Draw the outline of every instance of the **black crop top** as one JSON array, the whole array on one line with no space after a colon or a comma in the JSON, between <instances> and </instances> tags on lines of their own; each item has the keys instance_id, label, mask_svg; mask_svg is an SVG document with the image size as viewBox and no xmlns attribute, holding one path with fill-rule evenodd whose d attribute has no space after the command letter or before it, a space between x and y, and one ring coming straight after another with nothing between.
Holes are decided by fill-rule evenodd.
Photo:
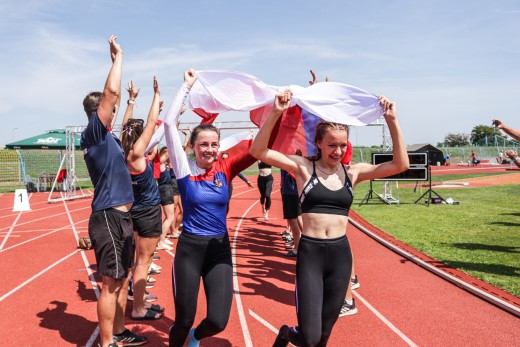
<instances>
[{"instance_id":1,"label":"black crop top","mask_svg":"<svg viewBox=\"0 0 520 347\"><path fill-rule=\"evenodd\" d=\"M258 164L258 168L261 169L273 168L271 167L273 166L266 163L260 161Z\"/></svg>"},{"instance_id":2,"label":"black crop top","mask_svg":"<svg viewBox=\"0 0 520 347\"><path fill-rule=\"evenodd\" d=\"M345 181L344 186L337 190L331 190L322 184L316 174L315 162L313 162L313 174L302 192L300 199L302 213L315 213L330 214L348 216L349 210L353 200L353 194L352 185L343 164L342 165L345 175Z\"/></svg>"}]
</instances>

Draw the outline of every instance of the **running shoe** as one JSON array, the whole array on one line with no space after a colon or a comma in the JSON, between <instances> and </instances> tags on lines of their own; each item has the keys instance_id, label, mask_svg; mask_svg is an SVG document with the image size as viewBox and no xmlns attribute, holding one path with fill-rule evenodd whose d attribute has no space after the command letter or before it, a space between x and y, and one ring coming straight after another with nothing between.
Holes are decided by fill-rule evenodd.
<instances>
[{"instance_id":1,"label":"running shoe","mask_svg":"<svg viewBox=\"0 0 520 347\"><path fill-rule=\"evenodd\" d=\"M356 300L352 299L352 303L350 306L346 300L344 300L339 316L340 317L357 314L358 310L355 305L355 301Z\"/></svg>"},{"instance_id":2,"label":"running shoe","mask_svg":"<svg viewBox=\"0 0 520 347\"><path fill-rule=\"evenodd\" d=\"M174 249L174 248L163 242L159 242L156 249L161 250L166 250L170 251Z\"/></svg>"},{"instance_id":3,"label":"running shoe","mask_svg":"<svg viewBox=\"0 0 520 347\"><path fill-rule=\"evenodd\" d=\"M169 235L170 238L175 238L173 239L179 238L181 233L180 232L176 232Z\"/></svg>"},{"instance_id":4,"label":"running shoe","mask_svg":"<svg viewBox=\"0 0 520 347\"><path fill-rule=\"evenodd\" d=\"M288 344L289 343L288 338L288 332L289 328L287 325L283 325L280 329L275 341L273 345L273 347L286 347Z\"/></svg>"},{"instance_id":5,"label":"running shoe","mask_svg":"<svg viewBox=\"0 0 520 347\"><path fill-rule=\"evenodd\" d=\"M157 271L161 271L162 269L162 267L152 262L150 266L150 269L153 269Z\"/></svg>"},{"instance_id":6,"label":"running shoe","mask_svg":"<svg viewBox=\"0 0 520 347\"><path fill-rule=\"evenodd\" d=\"M157 281L156 279L150 276L147 276L147 282L154 283Z\"/></svg>"},{"instance_id":7,"label":"running shoe","mask_svg":"<svg viewBox=\"0 0 520 347\"><path fill-rule=\"evenodd\" d=\"M144 336L137 335L133 333L130 330L126 329L120 334L114 334L113 337L114 345L117 346L139 346L147 343L148 342L148 338Z\"/></svg>"},{"instance_id":8,"label":"running shoe","mask_svg":"<svg viewBox=\"0 0 520 347\"><path fill-rule=\"evenodd\" d=\"M360 287L360 284L358 280L357 276L356 274L354 278L351 278L351 289L354 290Z\"/></svg>"},{"instance_id":9,"label":"running shoe","mask_svg":"<svg viewBox=\"0 0 520 347\"><path fill-rule=\"evenodd\" d=\"M295 253L293 249L289 250L285 255L285 257L297 257L297 253Z\"/></svg>"},{"instance_id":10,"label":"running shoe","mask_svg":"<svg viewBox=\"0 0 520 347\"><path fill-rule=\"evenodd\" d=\"M192 328L189 333L189 340L188 347L199 347L200 343L200 340L197 340L194 335L195 329L196 328Z\"/></svg>"},{"instance_id":11,"label":"running shoe","mask_svg":"<svg viewBox=\"0 0 520 347\"><path fill-rule=\"evenodd\" d=\"M152 260L156 260L156 261L161 259L159 255L154 254Z\"/></svg>"},{"instance_id":12,"label":"running shoe","mask_svg":"<svg viewBox=\"0 0 520 347\"><path fill-rule=\"evenodd\" d=\"M147 281L146 284L146 289L150 289L154 287L154 283L151 283Z\"/></svg>"},{"instance_id":13,"label":"running shoe","mask_svg":"<svg viewBox=\"0 0 520 347\"><path fill-rule=\"evenodd\" d=\"M174 242L170 241L167 237L163 242L168 245L170 246L174 245Z\"/></svg>"}]
</instances>

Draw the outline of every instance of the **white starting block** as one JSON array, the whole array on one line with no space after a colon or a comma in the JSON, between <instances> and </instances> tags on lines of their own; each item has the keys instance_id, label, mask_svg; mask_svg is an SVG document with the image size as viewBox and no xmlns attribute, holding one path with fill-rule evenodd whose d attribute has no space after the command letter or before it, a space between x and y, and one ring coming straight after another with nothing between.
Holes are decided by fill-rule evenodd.
<instances>
[{"instance_id":1,"label":"white starting block","mask_svg":"<svg viewBox=\"0 0 520 347\"><path fill-rule=\"evenodd\" d=\"M27 193L27 189L16 189L15 192L14 197L13 212L27 211L31 210L29 203L28 195Z\"/></svg>"}]
</instances>

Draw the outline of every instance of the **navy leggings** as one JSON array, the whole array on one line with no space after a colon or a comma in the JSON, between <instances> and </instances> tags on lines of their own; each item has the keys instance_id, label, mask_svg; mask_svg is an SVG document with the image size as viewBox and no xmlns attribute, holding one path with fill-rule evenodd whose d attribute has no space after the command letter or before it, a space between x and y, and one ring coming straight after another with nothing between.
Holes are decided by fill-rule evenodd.
<instances>
[{"instance_id":1,"label":"navy leggings","mask_svg":"<svg viewBox=\"0 0 520 347\"><path fill-rule=\"evenodd\" d=\"M346 236L333 239L320 239L302 235L298 250L296 270L296 298L298 327L289 330L289 341L296 346L312 347L317 346L326 346L334 325L338 318L346 293L351 273L352 261L352 255L348 240Z\"/></svg>"},{"instance_id":2,"label":"navy leggings","mask_svg":"<svg viewBox=\"0 0 520 347\"><path fill-rule=\"evenodd\" d=\"M196 312L201 276L206 295L207 303L207 317L196 327L195 336L198 340L217 334L225 329L229 319L233 293L232 288L232 265L229 239L227 234L213 237L208 237L181 233L178 244L172 272L172 281L174 293L175 311L175 322L169 331L169 346L183 346L188 334L194 322Z\"/></svg>"},{"instance_id":3,"label":"navy leggings","mask_svg":"<svg viewBox=\"0 0 520 347\"><path fill-rule=\"evenodd\" d=\"M271 193L273 188L274 180L272 174L270 174L266 176L260 176L259 174L257 181L257 185L261 196L260 197L260 202L263 206L265 203L265 209L269 211L271 204Z\"/></svg>"}]
</instances>

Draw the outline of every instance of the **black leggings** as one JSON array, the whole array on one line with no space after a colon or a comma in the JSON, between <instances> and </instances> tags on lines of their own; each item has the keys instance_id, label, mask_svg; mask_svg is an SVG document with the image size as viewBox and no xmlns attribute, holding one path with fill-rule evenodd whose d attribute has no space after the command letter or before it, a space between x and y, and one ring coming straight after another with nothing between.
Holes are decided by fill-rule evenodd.
<instances>
[{"instance_id":1,"label":"black leggings","mask_svg":"<svg viewBox=\"0 0 520 347\"><path fill-rule=\"evenodd\" d=\"M265 203L265 210L269 210L271 205L271 193L273 188L274 180L272 174L270 174L266 176L260 176L259 174L257 181L257 185L260 192L260 202L263 206Z\"/></svg>"},{"instance_id":2,"label":"black leggings","mask_svg":"<svg viewBox=\"0 0 520 347\"><path fill-rule=\"evenodd\" d=\"M206 294L207 304L207 316L198 326L195 331L195 337L199 340L206 337L212 336L224 330L228 322L232 301L232 265L229 239L227 234L213 237L207 237L181 233L178 244L172 272L172 281L174 293L175 311L175 321L169 332L169 346L183 346L187 336L194 322L196 312L201 276Z\"/></svg>"},{"instance_id":3,"label":"black leggings","mask_svg":"<svg viewBox=\"0 0 520 347\"><path fill-rule=\"evenodd\" d=\"M326 346L334 325L338 318L346 293L351 273L352 261L352 255L348 240L346 236L333 239L316 239L302 234L298 250L296 270L296 301L298 328L289 330L289 340L296 346Z\"/></svg>"}]
</instances>

